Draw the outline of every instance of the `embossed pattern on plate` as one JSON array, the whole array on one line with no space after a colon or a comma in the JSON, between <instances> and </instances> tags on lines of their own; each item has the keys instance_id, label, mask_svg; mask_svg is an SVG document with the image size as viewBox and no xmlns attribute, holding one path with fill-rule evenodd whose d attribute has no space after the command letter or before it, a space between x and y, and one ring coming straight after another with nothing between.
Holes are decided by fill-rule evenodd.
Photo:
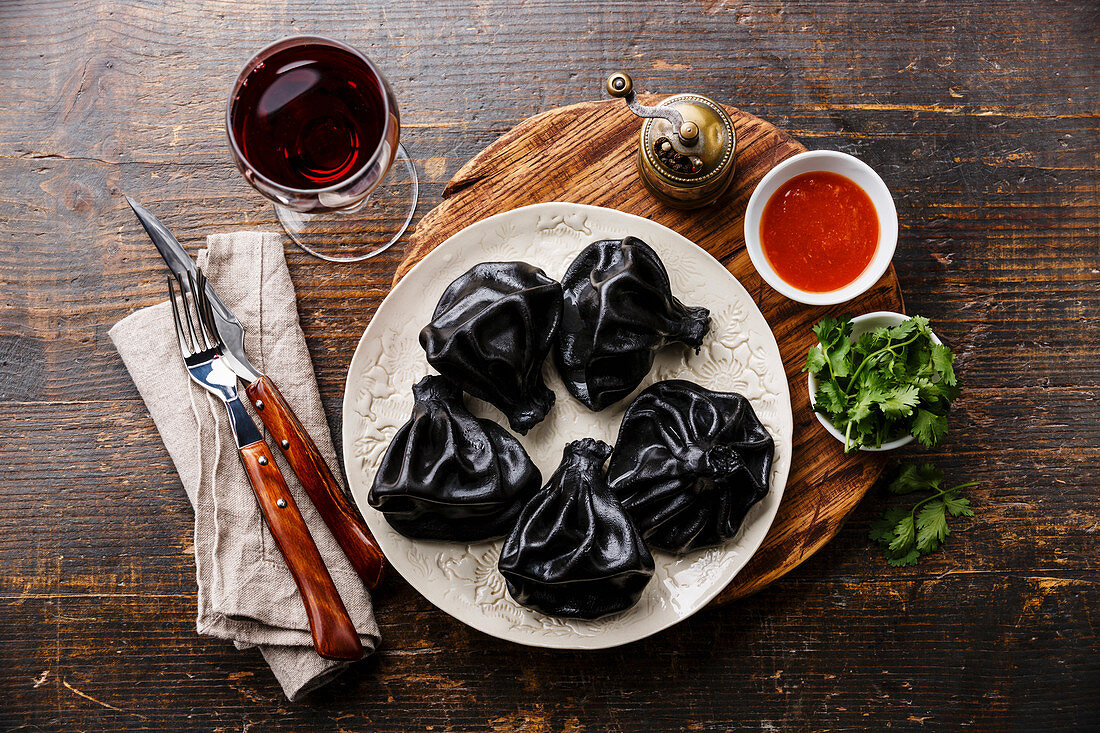
<instances>
[{"instance_id":1,"label":"embossed pattern on plate","mask_svg":"<svg viewBox=\"0 0 1100 733\"><path fill-rule=\"evenodd\" d=\"M351 491L368 524L395 569L434 605L480 631L521 644L561 648L603 648L628 643L669 627L703 607L723 589L756 551L775 517L791 465L792 419L789 391L777 343L764 318L746 290L715 258L682 236L650 220L606 208L566 203L541 203L487 217L455 234L427 255L390 291L360 339L349 369L343 403L343 453ZM668 268L674 294L687 304L709 307L713 324L699 353L675 347L662 351L640 389L667 378L686 378L713 390L738 392L748 397L776 444L769 495L751 510L739 534L725 545L677 557L655 551L656 573L635 608L595 621L556 618L530 611L513 602L495 565L503 542L460 544L409 540L395 531L366 501L373 477L391 437L410 416L413 404L411 385L431 371L418 341L419 330L430 321L437 300L450 282L480 261L522 260L543 268L550 277L560 278L573 258L592 241L636 235L654 247ZM554 471L566 442L589 436L614 444L623 413L634 396L595 414L569 396L549 357L543 371L548 385L556 392L556 402L547 419L519 438L546 479ZM502 415L486 402L466 397L472 412L508 425Z\"/></svg>"}]
</instances>

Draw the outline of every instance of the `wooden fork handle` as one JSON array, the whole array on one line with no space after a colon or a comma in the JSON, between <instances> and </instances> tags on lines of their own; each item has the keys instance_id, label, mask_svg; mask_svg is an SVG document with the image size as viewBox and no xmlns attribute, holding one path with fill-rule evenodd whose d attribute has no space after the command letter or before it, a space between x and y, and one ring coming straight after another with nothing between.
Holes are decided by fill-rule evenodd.
<instances>
[{"instance_id":1,"label":"wooden fork handle","mask_svg":"<svg viewBox=\"0 0 1100 733\"><path fill-rule=\"evenodd\" d=\"M238 449L267 525L285 559L303 599L315 648L321 657L338 660L353 660L361 658L364 653L359 637L303 519L267 445L261 440Z\"/></svg>"},{"instance_id":2,"label":"wooden fork handle","mask_svg":"<svg viewBox=\"0 0 1100 733\"><path fill-rule=\"evenodd\" d=\"M272 435L327 526L367 588L374 589L379 585L385 573L385 556L357 510L347 497L312 440L282 395L267 376L262 376L247 387L246 392L265 425Z\"/></svg>"}]
</instances>

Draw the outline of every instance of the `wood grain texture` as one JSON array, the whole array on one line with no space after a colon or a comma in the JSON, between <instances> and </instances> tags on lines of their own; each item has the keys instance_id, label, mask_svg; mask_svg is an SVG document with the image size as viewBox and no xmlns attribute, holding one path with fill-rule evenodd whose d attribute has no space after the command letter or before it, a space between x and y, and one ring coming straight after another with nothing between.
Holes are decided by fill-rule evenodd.
<instances>
[{"instance_id":1,"label":"wood grain texture","mask_svg":"<svg viewBox=\"0 0 1100 733\"><path fill-rule=\"evenodd\" d=\"M357 660L363 656L364 650L352 622L275 460L266 443L259 441L238 449L246 473L254 491L265 522L281 553L300 593L308 618L314 647L322 657L338 660Z\"/></svg>"},{"instance_id":2,"label":"wood grain texture","mask_svg":"<svg viewBox=\"0 0 1100 733\"><path fill-rule=\"evenodd\" d=\"M246 391L271 437L273 444L279 447L315 507L366 587L370 589L376 588L385 576L386 564L384 554L359 513L335 478L316 445L274 383L265 375L247 386Z\"/></svg>"},{"instance_id":3,"label":"wood grain texture","mask_svg":"<svg viewBox=\"0 0 1100 733\"><path fill-rule=\"evenodd\" d=\"M880 476L887 459L881 454L861 452L845 456L841 447L812 416L803 368L807 351L817 342L810 327L824 316L877 311L904 311L900 289L892 267L863 297L834 308L801 306L776 292L758 276L745 250L743 232L745 206L760 180L774 165L806 148L772 125L741 110L727 106L737 136L736 168L730 188L711 205L685 212L660 202L645 189L636 167L639 121L620 99L581 103L549 110L518 124L461 168L443 190L443 201L425 216L408 242L406 257L398 267L395 283L430 251L469 224L500 212L535 203L557 201L603 206L651 219L680 233L717 258L744 285L765 316L777 340L790 387L794 424L793 459L783 498L773 524L760 549L718 598L721 603L748 595L792 570L837 534L845 518ZM660 97L639 95L641 104L656 104Z\"/></svg>"},{"instance_id":4,"label":"wood grain texture","mask_svg":"<svg viewBox=\"0 0 1100 733\"><path fill-rule=\"evenodd\" d=\"M143 730L600 731L1089 730L1100 720L1096 568L1100 537L1100 368L1100 122L1096 102L1100 9L1093 0L780 1L445 0L386 3L370 0L124 0L4 0L0 10L0 357L0 730ZM594 654L523 649L469 631L393 577L375 593L382 649L302 704L288 704L259 655L196 634L191 509L148 415L106 334L110 326L135 308L163 300L163 265L120 196L124 191L151 206L193 253L210 232L278 228L271 206L248 187L228 157L222 123L226 95L242 64L266 43L291 33L323 33L349 42L379 61L401 100L402 138L421 174L421 215L439 204L444 186L465 163L522 120L545 110L598 98L606 74L623 67L645 92L697 91L766 119L810 148L842 149L873 164L893 191L902 225L894 263L909 312L925 314L956 353L964 386L944 447L895 457L935 461L951 478L981 482L971 493L978 516L957 526L944 549L913 568L890 570L867 537L869 523L892 499L873 489L830 543L789 574L750 597L716 607L638 644ZM344 377L354 348L404 257L400 246L361 266L330 266L288 246L287 257L330 426L339 441Z\"/></svg>"}]
</instances>

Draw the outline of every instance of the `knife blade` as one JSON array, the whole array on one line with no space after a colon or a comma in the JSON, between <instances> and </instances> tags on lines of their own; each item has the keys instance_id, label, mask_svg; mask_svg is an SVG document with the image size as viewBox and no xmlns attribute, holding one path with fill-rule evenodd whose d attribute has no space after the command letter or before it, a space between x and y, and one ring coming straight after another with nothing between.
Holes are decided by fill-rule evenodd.
<instances>
[{"instance_id":1,"label":"knife blade","mask_svg":"<svg viewBox=\"0 0 1100 733\"><path fill-rule=\"evenodd\" d=\"M224 343L223 357L227 365L246 385L245 391L264 424L275 438L285 457L335 539L366 586L372 590L379 585L385 573L384 554L355 507L350 501L302 424L270 378L252 365L244 349L244 326L218 296L208 279L203 288L208 298L218 332ZM185 283L189 272L193 279L197 273L197 264L162 222L138 202L127 196L127 201L171 271Z\"/></svg>"},{"instance_id":2,"label":"knife blade","mask_svg":"<svg viewBox=\"0 0 1100 733\"><path fill-rule=\"evenodd\" d=\"M244 350L244 329L241 323L220 299L210 283L206 281L205 292L209 300L216 324L226 350L225 357L234 372L250 383L260 378L263 374L253 367ZM171 271L184 283L189 282L187 276L195 277L197 273L197 264L165 225L139 203L127 196L126 200Z\"/></svg>"}]
</instances>

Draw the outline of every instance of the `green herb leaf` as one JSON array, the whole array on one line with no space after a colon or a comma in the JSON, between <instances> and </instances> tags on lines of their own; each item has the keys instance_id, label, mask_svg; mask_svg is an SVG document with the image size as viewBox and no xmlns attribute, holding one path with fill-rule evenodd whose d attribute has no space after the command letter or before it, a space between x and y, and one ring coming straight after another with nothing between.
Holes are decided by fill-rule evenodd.
<instances>
[{"instance_id":1,"label":"green herb leaf","mask_svg":"<svg viewBox=\"0 0 1100 733\"><path fill-rule=\"evenodd\" d=\"M952 400L958 396L958 387L950 385L943 381L933 381L929 378L923 377L914 380L913 384L918 387L920 396L921 402L930 407L938 407L942 405L945 409Z\"/></svg>"},{"instance_id":2,"label":"green herb leaf","mask_svg":"<svg viewBox=\"0 0 1100 733\"><path fill-rule=\"evenodd\" d=\"M824 368L827 362L822 351L821 346L815 346L808 351L806 365L803 370L816 375Z\"/></svg>"},{"instance_id":3,"label":"green herb leaf","mask_svg":"<svg viewBox=\"0 0 1100 733\"><path fill-rule=\"evenodd\" d=\"M890 328L886 327L879 327L869 332L871 335L871 339L868 345L871 348L866 349L865 353L869 353L872 349L880 347L890 340Z\"/></svg>"},{"instance_id":4,"label":"green herb leaf","mask_svg":"<svg viewBox=\"0 0 1100 733\"><path fill-rule=\"evenodd\" d=\"M921 557L938 549L951 534L948 517L974 516L969 500L961 495L962 489L976 485L973 481L946 489L940 489L944 474L928 463L919 466L909 464L904 466L888 488L892 494L899 495L923 492L929 495L910 506L896 505L887 509L882 516L872 522L869 537L883 547L888 563L895 567L915 564Z\"/></svg>"},{"instance_id":5,"label":"green herb leaf","mask_svg":"<svg viewBox=\"0 0 1100 733\"><path fill-rule=\"evenodd\" d=\"M928 462L919 466L912 464L906 464L888 488L891 493L898 494L906 494L916 491L937 491L943 478L943 473Z\"/></svg>"},{"instance_id":6,"label":"green herb leaf","mask_svg":"<svg viewBox=\"0 0 1100 733\"><path fill-rule=\"evenodd\" d=\"M926 317L920 316L912 316L909 320L913 325L914 329L918 332L930 338L932 334L930 327L930 321Z\"/></svg>"},{"instance_id":7,"label":"green herb leaf","mask_svg":"<svg viewBox=\"0 0 1100 733\"><path fill-rule=\"evenodd\" d=\"M908 337L916 328L916 323L914 319L908 319L897 326L886 328L885 330L886 338L894 340L902 340Z\"/></svg>"},{"instance_id":8,"label":"green herb leaf","mask_svg":"<svg viewBox=\"0 0 1100 733\"><path fill-rule=\"evenodd\" d=\"M818 411L824 410L830 417L845 410L846 397L835 380L829 380L820 383L816 396L816 400Z\"/></svg>"},{"instance_id":9,"label":"green herb leaf","mask_svg":"<svg viewBox=\"0 0 1100 733\"><path fill-rule=\"evenodd\" d=\"M889 549L894 552L905 551L914 543L916 535L914 515L910 512L905 514L903 518L898 521L894 528L894 538L889 545Z\"/></svg>"},{"instance_id":10,"label":"green herb leaf","mask_svg":"<svg viewBox=\"0 0 1100 733\"><path fill-rule=\"evenodd\" d=\"M849 406L847 415L849 420L856 422L862 421L871 415L871 408L874 403L869 389L861 389L855 402Z\"/></svg>"},{"instance_id":11,"label":"green herb leaf","mask_svg":"<svg viewBox=\"0 0 1100 733\"><path fill-rule=\"evenodd\" d=\"M915 547L907 552L899 556L892 555L888 555L887 559L889 564L894 567L898 567L915 565L921 556L921 553Z\"/></svg>"},{"instance_id":12,"label":"green herb leaf","mask_svg":"<svg viewBox=\"0 0 1100 733\"><path fill-rule=\"evenodd\" d=\"M831 373L834 378L847 377L850 373L850 363L848 356L851 349L851 342L845 338L838 343L832 346L825 355L829 365Z\"/></svg>"},{"instance_id":13,"label":"green herb leaf","mask_svg":"<svg viewBox=\"0 0 1100 733\"><path fill-rule=\"evenodd\" d=\"M879 331L883 331L885 329L876 329L873 331L869 331L862 334L857 340L853 350L853 360L857 358L861 358L874 351L883 343L883 340L878 339L876 335Z\"/></svg>"},{"instance_id":14,"label":"green herb leaf","mask_svg":"<svg viewBox=\"0 0 1100 733\"><path fill-rule=\"evenodd\" d=\"M956 385L956 379L953 368L954 355L947 347L940 344L933 344L931 350L931 358L935 369L940 375L940 380L947 385Z\"/></svg>"},{"instance_id":15,"label":"green herb leaf","mask_svg":"<svg viewBox=\"0 0 1100 733\"><path fill-rule=\"evenodd\" d=\"M911 432L924 447L934 447L947 432L948 428L946 416L937 414L925 409L919 409L911 426Z\"/></svg>"},{"instance_id":16,"label":"green herb leaf","mask_svg":"<svg viewBox=\"0 0 1100 733\"><path fill-rule=\"evenodd\" d=\"M826 350L846 337L850 333L851 327L850 321L847 319L842 320L830 317L827 317L814 326L813 330L819 342Z\"/></svg>"},{"instance_id":17,"label":"green herb leaf","mask_svg":"<svg viewBox=\"0 0 1100 733\"><path fill-rule=\"evenodd\" d=\"M910 513L908 509L899 506L895 506L887 510L882 517L877 519L872 522L870 538L888 547L895 537L894 530L899 521Z\"/></svg>"},{"instance_id":18,"label":"green herb leaf","mask_svg":"<svg viewBox=\"0 0 1100 733\"><path fill-rule=\"evenodd\" d=\"M938 547L950 532L946 518L946 510L942 499L935 499L921 508L916 516L917 534L916 538L917 546L922 552L930 552Z\"/></svg>"},{"instance_id":19,"label":"green herb leaf","mask_svg":"<svg viewBox=\"0 0 1100 733\"><path fill-rule=\"evenodd\" d=\"M968 499L959 496L957 491L952 491L944 495L943 502L948 512L954 517L965 516L971 518L974 514Z\"/></svg>"},{"instance_id":20,"label":"green herb leaf","mask_svg":"<svg viewBox=\"0 0 1100 733\"><path fill-rule=\"evenodd\" d=\"M888 392L879 393L876 403L886 417L896 418L912 415L913 409L920 401L920 390L915 384L902 387L898 387Z\"/></svg>"}]
</instances>

